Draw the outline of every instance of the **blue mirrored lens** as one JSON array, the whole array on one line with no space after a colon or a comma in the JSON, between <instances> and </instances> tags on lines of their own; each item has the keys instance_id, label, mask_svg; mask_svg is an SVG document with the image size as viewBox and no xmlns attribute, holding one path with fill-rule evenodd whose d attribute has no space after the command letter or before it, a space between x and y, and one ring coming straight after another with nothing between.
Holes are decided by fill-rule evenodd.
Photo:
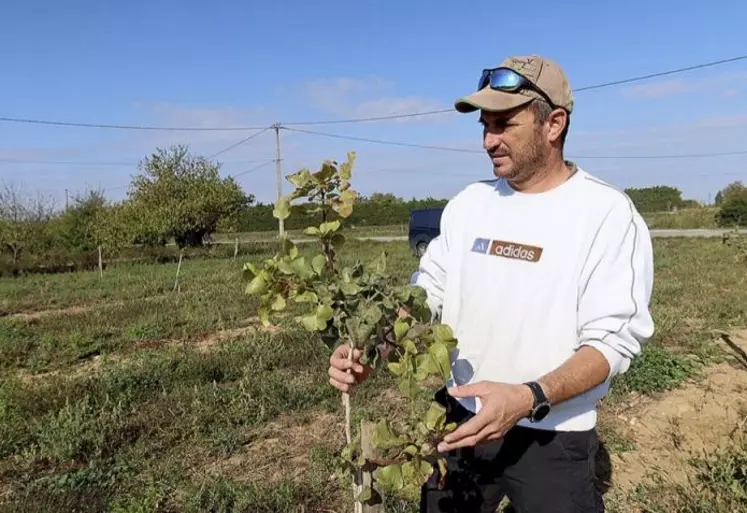
<instances>
[{"instance_id":1,"label":"blue mirrored lens","mask_svg":"<svg viewBox=\"0 0 747 513\"><path fill-rule=\"evenodd\" d=\"M511 70L505 69L499 69L492 73L490 81L491 87L499 89L503 89L514 90L520 86L523 80L521 76Z\"/></svg>"}]
</instances>

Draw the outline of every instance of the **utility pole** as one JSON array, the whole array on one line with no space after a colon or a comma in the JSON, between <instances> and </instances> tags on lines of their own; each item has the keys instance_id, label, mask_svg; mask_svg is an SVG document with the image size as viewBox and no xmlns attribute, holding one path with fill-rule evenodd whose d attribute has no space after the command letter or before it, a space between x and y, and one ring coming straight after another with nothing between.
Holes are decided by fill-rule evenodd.
<instances>
[{"instance_id":1,"label":"utility pole","mask_svg":"<svg viewBox=\"0 0 747 513\"><path fill-rule=\"evenodd\" d=\"M68 210L69 194L69 192L67 188L65 188L65 210Z\"/></svg>"},{"instance_id":2,"label":"utility pole","mask_svg":"<svg viewBox=\"0 0 747 513\"><path fill-rule=\"evenodd\" d=\"M278 201L281 199L283 191L282 190L282 162L281 157L280 132L280 122L273 125L276 136L276 163L277 195ZM283 219L279 219L279 234L281 238L285 232Z\"/></svg>"}]
</instances>

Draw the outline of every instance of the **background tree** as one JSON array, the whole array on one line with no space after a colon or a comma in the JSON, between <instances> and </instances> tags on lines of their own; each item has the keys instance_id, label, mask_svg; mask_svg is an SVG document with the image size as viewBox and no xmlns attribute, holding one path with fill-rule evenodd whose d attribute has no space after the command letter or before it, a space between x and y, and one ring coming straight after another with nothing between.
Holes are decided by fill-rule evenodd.
<instances>
[{"instance_id":1,"label":"background tree","mask_svg":"<svg viewBox=\"0 0 747 513\"><path fill-rule=\"evenodd\" d=\"M95 226L108 207L108 202L102 190L90 190L83 194L74 196L71 203L54 222L53 231L60 242L67 250L86 251L94 250L98 245L95 235Z\"/></svg>"},{"instance_id":2,"label":"background tree","mask_svg":"<svg viewBox=\"0 0 747 513\"><path fill-rule=\"evenodd\" d=\"M47 224L54 214L54 202L39 193L35 195L28 193L21 188L13 184L3 184L0 188L0 243L3 249L11 253L14 265L23 251L44 245L48 235Z\"/></svg>"},{"instance_id":3,"label":"background tree","mask_svg":"<svg viewBox=\"0 0 747 513\"><path fill-rule=\"evenodd\" d=\"M744 186L741 181L737 181L730 184L717 194L719 209L716 215L716 220L719 226L747 226L747 187Z\"/></svg>"},{"instance_id":4,"label":"background tree","mask_svg":"<svg viewBox=\"0 0 747 513\"><path fill-rule=\"evenodd\" d=\"M220 165L202 157L191 155L186 146L178 145L165 150L159 149L139 165L140 172L131 183L129 195L133 211L141 223L138 230L140 242L151 243L173 239L180 248L204 244L206 236L213 234L220 223L231 224L231 220L237 220L241 211L253 202L254 196L245 194L233 178L220 178Z\"/></svg>"},{"instance_id":5,"label":"background tree","mask_svg":"<svg viewBox=\"0 0 747 513\"><path fill-rule=\"evenodd\" d=\"M674 187L668 186L654 186L656 187L638 188L629 188L625 189L625 193L630 197L637 209L641 212L659 212L675 210L679 208L683 208L683 203L682 194L680 190Z\"/></svg>"}]
</instances>

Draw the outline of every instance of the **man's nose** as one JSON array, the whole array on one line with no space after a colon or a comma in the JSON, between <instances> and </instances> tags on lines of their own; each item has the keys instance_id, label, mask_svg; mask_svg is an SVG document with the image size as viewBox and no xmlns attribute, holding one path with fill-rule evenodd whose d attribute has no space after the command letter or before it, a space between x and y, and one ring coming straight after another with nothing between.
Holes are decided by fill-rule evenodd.
<instances>
[{"instance_id":1,"label":"man's nose","mask_svg":"<svg viewBox=\"0 0 747 513\"><path fill-rule=\"evenodd\" d=\"M483 146L485 150L490 150L495 148L500 145L500 135L489 131L486 131L483 138Z\"/></svg>"}]
</instances>

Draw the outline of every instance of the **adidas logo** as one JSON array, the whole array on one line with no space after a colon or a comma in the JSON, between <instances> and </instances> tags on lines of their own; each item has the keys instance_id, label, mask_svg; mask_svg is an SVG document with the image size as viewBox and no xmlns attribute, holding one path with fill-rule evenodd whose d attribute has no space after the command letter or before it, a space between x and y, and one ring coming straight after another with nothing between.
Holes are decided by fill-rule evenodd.
<instances>
[{"instance_id":1,"label":"adidas logo","mask_svg":"<svg viewBox=\"0 0 747 513\"><path fill-rule=\"evenodd\" d=\"M540 259L544 248L518 243L498 240L476 239L473 246L472 251L479 253L537 263Z\"/></svg>"}]
</instances>

